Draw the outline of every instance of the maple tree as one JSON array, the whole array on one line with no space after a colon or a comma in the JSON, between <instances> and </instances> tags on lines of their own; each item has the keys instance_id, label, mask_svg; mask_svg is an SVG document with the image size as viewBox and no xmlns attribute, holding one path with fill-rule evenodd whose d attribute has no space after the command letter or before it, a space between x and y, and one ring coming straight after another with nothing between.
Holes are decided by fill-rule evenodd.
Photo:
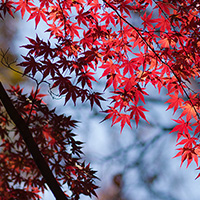
<instances>
[{"instance_id":1,"label":"maple tree","mask_svg":"<svg viewBox=\"0 0 200 200\"><path fill-rule=\"evenodd\" d=\"M81 155L81 142L75 140L71 129L76 126L76 121L62 115L57 115L54 110L49 110L42 98L49 93L41 94L39 88L43 83L49 85L50 94L54 95L53 90L57 88L60 96L65 97L65 104L72 99L73 104L89 102L92 109L95 103L102 110L101 102L105 100L104 91L111 90L108 97L111 101L107 109L102 111L107 114L102 121L112 119L112 126L120 122L121 132L126 124L131 127L134 122L137 127L141 119L148 121L145 115L148 111L145 107L145 98L148 94L147 89L148 85L152 85L160 92L162 88L167 90L168 104L167 110L172 109L177 118L173 119L176 124L170 133L177 133L178 154L174 157L181 156L181 166L185 160L188 167L194 159L199 171L198 159L200 155L200 143L199 139L200 123L200 99L198 89L192 88L191 81L199 79L200 63L200 3L196 0L165 0L161 1L149 0L113 0L109 1L103 0L41 0L37 1L31 0L3 0L0 4L0 16L2 20L7 13L13 17L15 12L20 12L22 20L28 14L27 21L35 20L35 29L39 27L41 20L49 27L44 31L49 33L49 38L46 42L37 35L33 38L27 38L28 44L20 46L28 51L27 55L23 55L23 61L17 64L24 69L23 75L35 81L37 87L28 94L24 94L20 86L12 87L8 90L12 103L1 84L0 98L2 102L0 106L1 112L0 116L1 120L0 132L2 141L0 154L1 160L0 170L3 175L0 184L2 199L25 197L29 199L37 199L39 190L44 191L45 185L54 180L53 173L51 181L46 177L41 166L34 157L36 149L41 161L44 160L43 154L47 163L45 172L50 167L60 184L67 183L71 196L68 191L63 196L58 184L54 195L61 195L60 199L78 199L80 194L91 195L96 195L94 190L98 187L94 184L95 175L88 165L80 161ZM105 90L101 93L95 89L95 84L100 80L105 80ZM6 55L2 53L1 64L5 67L12 69L12 63L6 59ZM24 126L32 139L30 144L23 133ZM139 23L135 26L132 22L133 12L137 15ZM24 185L23 189L15 188L15 184ZM9 111L13 104L12 110L18 109L13 117L14 112ZM53 183L48 186L53 189L57 182ZM22 128L17 124L21 120ZM30 145L34 143L32 151ZM36 163L32 160L30 152ZM6 102L11 102L7 107Z\"/></svg>"}]
</instances>

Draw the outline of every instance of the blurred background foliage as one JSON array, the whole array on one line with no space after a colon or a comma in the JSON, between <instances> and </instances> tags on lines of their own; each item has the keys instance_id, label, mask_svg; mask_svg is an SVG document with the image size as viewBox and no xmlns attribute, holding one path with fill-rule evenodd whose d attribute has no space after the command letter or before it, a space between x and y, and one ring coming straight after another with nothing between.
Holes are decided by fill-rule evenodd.
<instances>
[{"instance_id":1,"label":"blurred background foliage","mask_svg":"<svg viewBox=\"0 0 200 200\"><path fill-rule=\"evenodd\" d=\"M14 69L22 73L22 71L16 64L17 56L18 58L17 52L14 51L14 42L16 38L16 34L20 27L18 27L17 19L18 17L19 16L15 15L15 20L10 16L6 15L4 20L0 19L0 62L1 60L0 69L0 81L4 83L5 84L15 84L25 80L26 79L22 78L22 75L2 65L2 61L5 59L8 59L8 62L13 62L12 67ZM4 58L2 57L5 56Z\"/></svg>"}]
</instances>

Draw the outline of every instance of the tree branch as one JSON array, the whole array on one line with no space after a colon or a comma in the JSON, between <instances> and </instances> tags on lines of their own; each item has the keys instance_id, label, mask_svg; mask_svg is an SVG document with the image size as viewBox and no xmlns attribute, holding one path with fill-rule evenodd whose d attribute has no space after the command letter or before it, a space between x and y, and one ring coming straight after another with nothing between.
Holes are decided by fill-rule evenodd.
<instances>
[{"instance_id":1,"label":"tree branch","mask_svg":"<svg viewBox=\"0 0 200 200\"><path fill-rule=\"evenodd\" d=\"M0 99L10 117L15 124L24 140L32 156L42 175L46 181L47 184L57 200L66 200L68 199L60 187L52 172L49 167L39 149L27 125L23 119L19 114L12 103L1 82L0 83Z\"/></svg>"}]
</instances>

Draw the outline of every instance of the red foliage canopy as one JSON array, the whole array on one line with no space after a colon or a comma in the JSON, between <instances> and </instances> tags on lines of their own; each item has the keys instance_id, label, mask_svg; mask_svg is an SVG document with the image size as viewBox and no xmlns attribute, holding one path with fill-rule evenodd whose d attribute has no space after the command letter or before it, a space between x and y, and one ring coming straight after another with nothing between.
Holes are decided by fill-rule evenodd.
<instances>
[{"instance_id":1,"label":"red foliage canopy","mask_svg":"<svg viewBox=\"0 0 200 200\"><path fill-rule=\"evenodd\" d=\"M41 79L37 80L38 86L43 82L48 82L52 88L58 88L59 94L65 96L65 104L71 99L76 105L78 98L82 102L89 101L92 109L94 103L101 108L101 103L104 99L103 94L95 90L94 83L100 78L105 80L105 90L110 88L111 92L109 98L113 100L106 111L107 115L104 120L112 118L112 124L121 123L121 131L127 123L130 127L132 122L138 123L141 118L148 122L145 115L145 98L147 94L147 85L153 85L159 92L164 87L167 91L169 105L167 109L171 109L180 116L174 120L177 124L171 132L176 132L178 137L177 143L180 147L176 156L182 156L181 165L185 160L189 165L194 159L199 169L198 162L200 143L199 139L200 123L200 102L199 91L192 89L190 82L199 78L200 66L200 5L198 0L165 0L161 1L149 0L69 0L39 0L38 4L33 0L3 0L0 4L1 18L7 13L14 17L14 12L20 12L22 19L28 13L28 20L35 20L36 29L42 20L48 27L46 31L50 34L47 43L37 35L35 39L27 38L29 43L21 47L28 49L28 54L23 56L24 61L18 64L25 69L23 74L35 80L37 76ZM22 89L18 87L13 87L8 91L12 97L13 103L28 125L48 163L54 171L57 179L68 183L74 198L78 200L79 192L87 195L94 194L95 187L90 179L94 174L83 164L77 164L79 161L66 152L66 145L71 145L73 154L80 154L79 142L75 142L70 127L75 127L75 122L63 116L57 116L53 110L49 110L42 101L38 89L28 96L22 93ZM4 196L21 194L10 183L19 184L23 182L26 196L33 199L38 191L27 192L34 188L45 189L44 182L34 164L28 152L22 156L22 152L26 147L15 126L10 125L10 120L5 112L1 112L1 119L0 134L2 139L1 164L0 168L2 176L0 188L6 188L3 192ZM137 26L132 24L133 15L137 16L138 20ZM9 140L11 132L16 141ZM26 180L23 174L28 174ZM56 152L56 157L51 156ZM12 131L7 129L11 126ZM5 66L10 64L4 62Z\"/></svg>"}]
</instances>

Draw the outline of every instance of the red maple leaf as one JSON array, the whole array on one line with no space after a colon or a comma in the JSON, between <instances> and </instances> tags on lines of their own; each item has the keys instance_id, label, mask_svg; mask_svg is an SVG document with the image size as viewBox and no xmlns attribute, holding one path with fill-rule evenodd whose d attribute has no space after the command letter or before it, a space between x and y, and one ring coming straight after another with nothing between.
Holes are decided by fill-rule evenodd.
<instances>
[{"instance_id":1,"label":"red maple leaf","mask_svg":"<svg viewBox=\"0 0 200 200\"><path fill-rule=\"evenodd\" d=\"M31 9L33 8L30 8L35 6L32 2L25 0L18 0L20 1L13 3L17 5L19 5L15 8L15 12L18 12L16 11L20 10L22 18L23 19L25 12L26 11L29 13L31 13Z\"/></svg>"},{"instance_id":2,"label":"red maple leaf","mask_svg":"<svg viewBox=\"0 0 200 200\"><path fill-rule=\"evenodd\" d=\"M151 28L149 27L154 28L153 24L151 23L155 23L158 21L155 19L151 19L152 17L153 12L151 12L147 17L146 14L147 14L145 11L145 15L144 13L143 17L140 18L145 22L142 23L144 26L145 29L146 27L150 29Z\"/></svg>"},{"instance_id":3,"label":"red maple leaf","mask_svg":"<svg viewBox=\"0 0 200 200\"><path fill-rule=\"evenodd\" d=\"M13 4L13 1L11 0L2 0L0 4L0 10L3 10L4 16L5 16L7 12L14 18L14 16L12 10L14 7L12 4Z\"/></svg>"},{"instance_id":4,"label":"red maple leaf","mask_svg":"<svg viewBox=\"0 0 200 200\"><path fill-rule=\"evenodd\" d=\"M189 129L190 131L194 130L192 129L190 124L192 123L186 122L181 118L177 120L172 119L174 120L172 121L174 121L179 124L175 126L170 132L170 133L174 132L178 132L177 131L181 133L184 133L184 131L186 135L189 135Z\"/></svg>"},{"instance_id":5,"label":"red maple leaf","mask_svg":"<svg viewBox=\"0 0 200 200\"><path fill-rule=\"evenodd\" d=\"M140 117L141 117L148 123L149 123L146 118L145 114L143 113L144 111L147 112L149 111L147 110L142 106L136 106L132 105L128 110L129 111L131 111L130 118L133 118L134 117L136 124L137 127L139 122Z\"/></svg>"},{"instance_id":6,"label":"red maple leaf","mask_svg":"<svg viewBox=\"0 0 200 200\"><path fill-rule=\"evenodd\" d=\"M172 98L165 102L166 103L170 103L167 109L168 110L174 108L174 110L173 115L177 110L177 109L183 105L184 100L181 98L179 98L177 94L173 95L168 95Z\"/></svg>"},{"instance_id":7,"label":"red maple leaf","mask_svg":"<svg viewBox=\"0 0 200 200\"><path fill-rule=\"evenodd\" d=\"M167 19L161 15L161 18L157 19L155 19L155 23L157 21L158 22L155 27L156 28L160 28L160 31L163 32L167 29L168 30L170 30L171 29L171 25L169 21L167 20L169 19Z\"/></svg>"},{"instance_id":8,"label":"red maple leaf","mask_svg":"<svg viewBox=\"0 0 200 200\"><path fill-rule=\"evenodd\" d=\"M191 120L192 117L196 119L197 121L197 112L196 114L197 107L195 106L190 104L192 103L189 102L187 103L186 104L181 106L181 107L183 110L183 111L180 116L181 117L185 116L186 114L186 117L187 121ZM196 107L196 111L194 108Z\"/></svg>"},{"instance_id":9,"label":"red maple leaf","mask_svg":"<svg viewBox=\"0 0 200 200\"><path fill-rule=\"evenodd\" d=\"M31 13L27 21L28 21L35 18L35 28L37 28L38 22L39 24L41 17L47 24L47 21L45 13L46 12L44 8L41 9L37 7L33 7L31 10Z\"/></svg>"},{"instance_id":10,"label":"red maple leaf","mask_svg":"<svg viewBox=\"0 0 200 200\"><path fill-rule=\"evenodd\" d=\"M102 17L101 21L105 21L106 26L108 26L111 22L116 28L115 18L116 20L117 16L113 10L111 13L106 12L101 15L105 17Z\"/></svg>"}]
</instances>

